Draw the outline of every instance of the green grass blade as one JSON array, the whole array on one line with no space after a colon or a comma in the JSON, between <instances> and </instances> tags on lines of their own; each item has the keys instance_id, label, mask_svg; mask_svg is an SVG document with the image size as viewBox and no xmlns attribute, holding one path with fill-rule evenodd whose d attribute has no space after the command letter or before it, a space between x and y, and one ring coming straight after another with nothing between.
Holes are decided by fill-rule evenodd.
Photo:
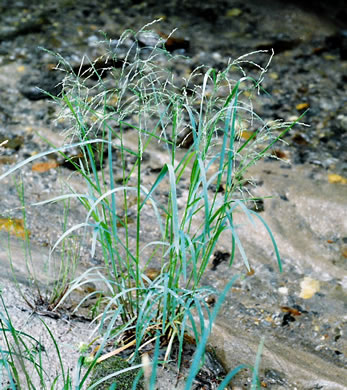
<instances>
[{"instance_id":1,"label":"green grass blade","mask_svg":"<svg viewBox=\"0 0 347 390\"><path fill-rule=\"evenodd\" d=\"M235 275L228 283L219 297L216 303L213 311L211 317L211 321L208 328L207 326L204 332L199 343L196 351L194 357L185 386L185 390L190 390L192 386L195 377L199 371L200 361L204 353L206 345L210 332L212 328L212 324L215 320L222 304L224 301L228 292L234 283L238 279L238 275Z\"/></svg>"},{"instance_id":2,"label":"green grass blade","mask_svg":"<svg viewBox=\"0 0 347 390\"><path fill-rule=\"evenodd\" d=\"M66 383L66 378L65 373L64 366L61 355L59 347L57 342L53 334L45 322L41 319L40 320L41 322L44 326L49 334L50 337L53 342L58 358L59 362L59 366L60 368L63 381L63 383Z\"/></svg>"},{"instance_id":3,"label":"green grass blade","mask_svg":"<svg viewBox=\"0 0 347 390\"><path fill-rule=\"evenodd\" d=\"M179 253L179 232L178 211L177 201L176 184L176 180L174 170L172 165L171 164L167 164L167 168L169 173L170 189L171 200L172 210L172 216L171 214L172 221L173 233L174 237L173 238L173 242L176 253Z\"/></svg>"},{"instance_id":4,"label":"green grass blade","mask_svg":"<svg viewBox=\"0 0 347 390\"><path fill-rule=\"evenodd\" d=\"M249 210L249 212L257 217L258 217L265 227L268 232L271 239L272 243L274 247L275 253L277 259L278 265L280 272L282 272L282 263L281 259L277 245L276 241L271 230L261 215L252 210Z\"/></svg>"},{"instance_id":5,"label":"green grass blade","mask_svg":"<svg viewBox=\"0 0 347 390\"><path fill-rule=\"evenodd\" d=\"M157 374L158 362L160 347L160 340L159 333L157 333L157 337L156 339L154 353L152 363L152 367L150 379L149 384L149 390L154 390L155 388L156 378Z\"/></svg>"},{"instance_id":6,"label":"green grass blade","mask_svg":"<svg viewBox=\"0 0 347 390\"><path fill-rule=\"evenodd\" d=\"M140 207L140 211L144 205L150 197L157 187L161 182L166 175L166 174L168 171L168 166L165 164L162 169L157 178L155 182L146 196Z\"/></svg>"},{"instance_id":7,"label":"green grass blade","mask_svg":"<svg viewBox=\"0 0 347 390\"><path fill-rule=\"evenodd\" d=\"M257 353L255 363L253 370L252 381L251 386L251 390L257 390L259 379L258 381L259 375L259 368L261 359L261 355L263 350L265 338L263 335L259 344Z\"/></svg>"},{"instance_id":8,"label":"green grass blade","mask_svg":"<svg viewBox=\"0 0 347 390\"><path fill-rule=\"evenodd\" d=\"M250 267L247 256L240 240L236 231L235 227L233 225L233 221L230 213L227 213L227 217L229 221L229 225L228 229L230 229L232 233L232 237L233 237L238 248L244 263L249 273L250 270Z\"/></svg>"},{"instance_id":9,"label":"green grass blade","mask_svg":"<svg viewBox=\"0 0 347 390\"><path fill-rule=\"evenodd\" d=\"M234 376L241 370L249 368L249 366L244 364L237 366L236 368L230 371L219 385L217 390L225 390L229 384L229 383Z\"/></svg>"}]
</instances>

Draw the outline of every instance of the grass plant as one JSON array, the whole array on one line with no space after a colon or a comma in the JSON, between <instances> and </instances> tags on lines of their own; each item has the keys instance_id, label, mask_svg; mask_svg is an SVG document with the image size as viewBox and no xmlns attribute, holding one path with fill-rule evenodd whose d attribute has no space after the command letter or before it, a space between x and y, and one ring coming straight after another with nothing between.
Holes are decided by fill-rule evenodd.
<instances>
[{"instance_id":1,"label":"grass plant","mask_svg":"<svg viewBox=\"0 0 347 390\"><path fill-rule=\"evenodd\" d=\"M41 342L25 332L16 329L13 324L0 291L0 301L1 305L0 314L0 334L2 335L0 347L0 389L16 390L21 389L36 390L38 386L42 389L56 388L60 375L64 384L64 389L72 388L72 384L69 371L65 371L57 342L54 337L49 328L43 323L54 343L61 369L61 374L58 375L51 381L48 380L49 377L42 363L45 349Z\"/></svg>"},{"instance_id":2,"label":"grass plant","mask_svg":"<svg viewBox=\"0 0 347 390\"><path fill-rule=\"evenodd\" d=\"M85 218L69 227L67 221L65 231L52 247L51 254L59 248L65 252L64 243L77 232L83 232L84 244L90 244L90 257L98 256L103 259L103 267L90 269L71 282L65 279L66 293L54 307L62 305L69 293L91 281L104 284L103 303L95 333L103 341L89 368L85 369L80 359L73 385L75 389L84 388L95 364L118 353L125 345L135 349L130 361L135 361L146 345L153 345L154 351L152 375L149 379L149 389L154 388L160 346L167 345L163 361L169 361L174 343L178 345L177 366L181 365L184 337L187 332L193 335L198 346L187 381L186 390L190 389L200 366L208 336L221 304L236 277L232 278L213 309L208 306L204 298L217 291L202 285L203 278L221 235L230 234L231 250L230 267L238 251L249 271L249 262L232 217L236 209L242 210L249 221L259 218L273 243L278 265L281 270L281 261L275 241L270 229L259 215L245 206L245 202L255 198L242 190L247 169L269 153L272 147L295 123L265 123L253 110L252 101L261 91L261 83L271 61L272 52L258 51L228 63L223 71L199 67L181 81L174 73L175 64L188 60L182 57L173 56L165 50L165 41L149 29L149 24L137 33L127 29L117 41L105 41L106 54L93 62L86 58L78 71L60 56L57 68L65 73L62 95L53 99L61 108L60 118L71 124L64 145L36 155L18 164L0 176L0 180L29 163L51 153L58 153L74 167L77 176L84 178L86 193L78 193L71 184L67 193L34 205L38 206L53 202L77 200L85 211ZM152 184L145 180L145 155L155 143L165 156L160 170ZM7 352L2 351L2 364L17 382L16 365L10 351L14 349L7 343ZM16 345L22 343L8 319L2 319L2 334L11 333ZM158 276L151 278L145 273L154 263L159 270ZM65 389L71 388L73 380L61 371ZM115 350L105 353L105 343L114 345ZM184 190L183 201L178 202L177 192ZM79 155L77 159L68 152L77 148ZM223 383L223 388L235 373L236 368ZM146 233L146 229L152 229L151 240ZM36 368L41 365L31 360ZM244 70L251 68L250 75Z\"/></svg>"}]
</instances>

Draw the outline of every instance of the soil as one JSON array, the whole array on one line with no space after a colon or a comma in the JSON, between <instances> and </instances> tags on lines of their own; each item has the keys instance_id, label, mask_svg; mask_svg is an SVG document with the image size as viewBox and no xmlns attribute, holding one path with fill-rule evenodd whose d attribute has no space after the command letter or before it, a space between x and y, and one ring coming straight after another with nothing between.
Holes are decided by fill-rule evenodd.
<instances>
[{"instance_id":1,"label":"soil","mask_svg":"<svg viewBox=\"0 0 347 390\"><path fill-rule=\"evenodd\" d=\"M262 387L272 389L347 389L347 315L347 224L346 190L347 164L347 41L343 2L330 5L325 2L311 2L250 1L178 2L132 1L75 2L68 0L31 2L14 0L0 3L0 141L10 140L0 151L0 175L19 161L50 148L43 138L56 145L63 145L65 123L56 121L57 111L48 95L39 90L37 86L53 95L61 92L57 86L62 77L51 71L57 58L38 47L58 52L77 68L85 55L93 60L102 54L100 29L114 40L127 28L138 29L157 18L163 19L154 29L167 36L175 27L174 39L166 48L191 59L177 64L176 74L183 75L201 64L221 69L232 59L255 50L275 49L275 56L262 84L271 97L263 96L254 109L264 120L282 119L292 121L309 108L303 120L309 127L293 127L273 150L273 156L254 166L247 176L258 186L249 188L258 197L271 196L253 208L269 225L276 239L283 262L283 273L278 271L271 241L266 230L257 218L252 225L241 212L236 213L239 235L251 263L252 272L247 272L238 252L232 268L228 267L231 237L223 236L215 252L215 257L203 283L221 291L236 272L244 275L234 286L223 307L209 341L226 370L254 361L261 337L265 335L265 345L260 370ZM38 338L45 348L50 369L48 376L52 381L58 369L54 347L40 320L40 314L60 342L64 363L73 370L78 358L78 343L88 340L93 325L87 321L89 306L75 318L67 309L47 317L47 303L37 305L38 293L28 276L28 265L22 227L23 217L14 175L1 180L0 229L0 284L3 297L14 324L20 329ZM61 257L48 257L49 248L61 234L63 211L61 205L55 203L41 207L30 207L27 211L35 276L43 295L53 287ZM83 189L83 183L73 171L55 159L46 159L52 168L34 170L28 165L21 170L27 203L33 203L61 194L62 187L69 183L78 191ZM147 174L143 182L151 184L166 156L158 145L149 150L143 166ZM101 263L97 257L91 259L86 245L81 250L77 274ZM250 388L251 373L245 369L230 383L233 390ZM160 377L159 388L178 389L175 381L166 372ZM83 221L84 214L77 204L72 203L70 215L72 221ZM28 306L13 283L13 271L24 295L37 309ZM70 307L89 291L80 291L70 302ZM154 233L149 228L143 235L150 238ZM11 234L10 253L7 244L9 230ZM9 216L14 219L11 226L6 225Z\"/></svg>"}]
</instances>

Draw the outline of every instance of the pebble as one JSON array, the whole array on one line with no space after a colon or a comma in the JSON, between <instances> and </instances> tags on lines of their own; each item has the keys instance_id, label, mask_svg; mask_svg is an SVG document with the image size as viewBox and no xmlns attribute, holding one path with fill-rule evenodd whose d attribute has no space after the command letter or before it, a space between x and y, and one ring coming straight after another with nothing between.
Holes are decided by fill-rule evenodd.
<instances>
[{"instance_id":1,"label":"pebble","mask_svg":"<svg viewBox=\"0 0 347 390\"><path fill-rule=\"evenodd\" d=\"M280 287L278 290L278 292L282 295L288 295L288 287Z\"/></svg>"}]
</instances>

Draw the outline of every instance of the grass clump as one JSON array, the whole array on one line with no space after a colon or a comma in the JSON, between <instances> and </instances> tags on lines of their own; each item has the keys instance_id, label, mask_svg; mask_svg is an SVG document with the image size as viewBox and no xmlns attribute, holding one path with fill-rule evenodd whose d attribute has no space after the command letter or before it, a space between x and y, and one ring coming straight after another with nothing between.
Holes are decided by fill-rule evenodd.
<instances>
[{"instance_id":1,"label":"grass clump","mask_svg":"<svg viewBox=\"0 0 347 390\"><path fill-rule=\"evenodd\" d=\"M201 66L182 79L177 78L173 69L187 59L173 56L165 51L165 41L146 27L139 32L127 31L116 41L105 41L106 54L95 61L88 60L76 70L60 56L58 68L66 73L61 96L53 99L61 106L60 118L69 124L66 144L30 158L9 170L0 179L28 163L50 153L59 153L85 182L86 193L76 192L71 184L67 193L39 204L76 199L85 210L85 218L65 230L51 250L56 250L77 232L83 231L84 243L90 244L90 256L102 258L103 267L89 270L70 283L66 294L57 304L62 305L69 292L91 281L105 284L97 332L103 341L90 366L85 372L81 363L75 386L82 388L93 369L103 358L106 345L133 347L135 353L129 358L132 365L144 348L153 345L153 370L149 381L151 390L155 383L155 369L159 363L159 345L165 345L166 352L162 360L168 362L174 342L178 344L178 367L181 363L184 338L187 331L195 338L198 347L187 382L188 390L199 368L207 339L219 308L236 277L231 279L212 310L204 299L216 290L200 285L221 235L229 234L231 246L231 266L237 249L249 271L250 265L235 226L233 214L239 208L251 222L258 217L269 232L280 269L281 262L272 233L262 218L243 204L254 198L242 190L247 169L268 153L274 143L294 125L283 123L266 123L253 112L252 100L261 91L261 84L273 54L259 50L228 63L223 71ZM155 144L160 152L159 169L154 180L148 181L145 176L146 156ZM158 271L156 276L148 276L153 264ZM114 360L117 350L107 355ZM74 157L68 151L78 149ZM97 290L88 296L101 293ZM258 59L265 64L257 65ZM251 68L250 75L244 70ZM177 197L183 191L182 198Z\"/></svg>"},{"instance_id":2,"label":"grass clump","mask_svg":"<svg viewBox=\"0 0 347 390\"><path fill-rule=\"evenodd\" d=\"M45 389L52 388L50 389L58 388L58 384L63 383L65 389L72 388L72 379L70 376L69 369L65 370L57 341L47 325L42 321L43 327L47 332L52 341L55 348L56 355L55 357L59 363L58 366L62 370L50 380L46 368L43 364L44 358L46 354L45 348L41 341L29 334L16 328L11 319L2 296L2 292L0 289L0 333L2 336L0 340L0 390L16 390L25 389L34 390L38 388Z\"/></svg>"}]
</instances>

